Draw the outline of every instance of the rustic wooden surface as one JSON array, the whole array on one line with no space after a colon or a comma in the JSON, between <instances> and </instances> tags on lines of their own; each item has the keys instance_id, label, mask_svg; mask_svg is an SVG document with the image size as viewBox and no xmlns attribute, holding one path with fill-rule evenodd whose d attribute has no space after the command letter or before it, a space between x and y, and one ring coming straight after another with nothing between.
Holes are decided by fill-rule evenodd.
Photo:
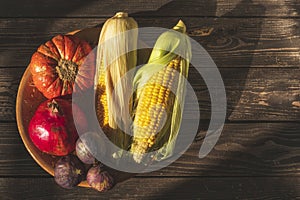
<instances>
[{"instance_id":1,"label":"rustic wooden surface","mask_svg":"<svg viewBox=\"0 0 300 200\"><path fill-rule=\"evenodd\" d=\"M12 0L0 2L0 191L1 199L80 199L101 198L124 199L295 199L300 197L300 64L300 2L296 0L281 0L277 1L265 0L162 0L158 1L150 0L128 1L114 0L93 0L89 1L73 0L58 1L34 0ZM217 144L211 153L202 160L197 157L210 116L210 103L209 94L201 76L192 68L189 77L198 97L201 111L201 124L195 141L184 155L168 167L152 173L141 174L117 186L107 194L100 194L90 189L78 188L71 190L63 190L55 184L52 178L35 163L26 150L18 133L15 120L15 102L18 85L33 52L39 45L57 34L98 25L119 10L128 12L134 16L141 27L154 26L169 28L180 18L186 22L191 37L197 41L208 51L220 70L226 88L228 104L228 111L223 132ZM198 32L204 28L213 29L209 36L201 36Z\"/></svg>"}]
</instances>

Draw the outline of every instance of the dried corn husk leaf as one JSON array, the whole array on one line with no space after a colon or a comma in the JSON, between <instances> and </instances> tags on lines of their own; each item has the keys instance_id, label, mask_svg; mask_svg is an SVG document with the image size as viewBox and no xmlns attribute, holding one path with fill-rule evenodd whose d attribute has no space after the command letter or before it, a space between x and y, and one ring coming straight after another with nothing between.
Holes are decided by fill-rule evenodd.
<instances>
[{"instance_id":1,"label":"dried corn husk leaf","mask_svg":"<svg viewBox=\"0 0 300 200\"><path fill-rule=\"evenodd\" d=\"M96 102L97 103L96 107L101 105L103 109L97 109L97 115L101 128L109 127L108 129L104 129L109 138L118 146L123 149L128 149L130 145L130 136L124 133L123 130L128 133L130 130L130 120L127 113L131 113L132 105L132 100L127 101L130 97L132 88L133 75L128 75L124 76L128 71L135 68L137 60L137 53L136 53L138 32L137 28L138 26L136 22L133 18L129 17L127 13L120 12L106 21L102 28L99 39L96 64L97 68L95 82L95 88L98 92ZM133 51L127 52L129 48L134 50ZM122 84L119 83L122 77Z\"/></svg>"}]
</instances>

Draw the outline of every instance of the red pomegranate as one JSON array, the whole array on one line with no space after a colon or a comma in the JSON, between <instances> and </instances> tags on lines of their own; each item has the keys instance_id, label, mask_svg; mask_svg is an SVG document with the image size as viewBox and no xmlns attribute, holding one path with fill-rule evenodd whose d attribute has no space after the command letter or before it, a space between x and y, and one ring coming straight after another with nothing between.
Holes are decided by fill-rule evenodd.
<instances>
[{"instance_id":1,"label":"red pomegranate","mask_svg":"<svg viewBox=\"0 0 300 200\"><path fill-rule=\"evenodd\" d=\"M68 100L62 99L54 99L52 100L48 100L44 102L39 106L29 124L29 128L28 129L30 137L35 146L41 151L52 155L61 156L67 155L75 149L76 141L78 137L78 132L87 132L87 121L84 114L79 107L75 104ZM73 114L77 114L75 118L73 118ZM77 123L75 128L74 119Z\"/></svg>"}]
</instances>

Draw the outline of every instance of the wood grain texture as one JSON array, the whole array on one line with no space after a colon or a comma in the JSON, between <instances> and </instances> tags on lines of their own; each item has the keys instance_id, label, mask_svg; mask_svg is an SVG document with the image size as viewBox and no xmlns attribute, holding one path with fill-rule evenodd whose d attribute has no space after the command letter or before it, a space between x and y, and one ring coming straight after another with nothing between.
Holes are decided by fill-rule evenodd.
<instances>
[{"instance_id":1,"label":"wood grain texture","mask_svg":"<svg viewBox=\"0 0 300 200\"><path fill-rule=\"evenodd\" d=\"M56 0L50 2L45 0L23 0L23 6L18 6L18 0L12 0L10 1L2 1L0 5L0 16L3 17L81 17L95 17L110 16L119 11L125 11L138 16L199 16L203 17L212 16L245 17L254 16L267 17L274 16L295 17L299 16L300 4L298 0L280 0L276 1L266 0L234 0L230 1L224 0L162 0L158 1L152 0L127 1L117 0L113 1L107 0L91 0L87 1L73 0L67 0L63 2Z\"/></svg>"},{"instance_id":2,"label":"wood grain texture","mask_svg":"<svg viewBox=\"0 0 300 200\"><path fill-rule=\"evenodd\" d=\"M210 18L182 17L188 28L189 35L206 49L220 68L227 67L242 67L246 68L253 67L295 67L299 66L299 48L300 38L298 33L300 33L299 19L288 19L236 18ZM104 22L105 18L72 18L28 19L19 18L15 19L6 19L1 19L0 27L1 31L0 36L0 67L25 67L30 61L31 56L38 46L58 34L95 26ZM136 18L140 27L160 27L169 28L176 24L178 17L156 18L151 17L147 18L141 17ZM209 28L213 30L210 35L205 37L201 36L201 30Z\"/></svg>"},{"instance_id":3,"label":"wood grain texture","mask_svg":"<svg viewBox=\"0 0 300 200\"><path fill-rule=\"evenodd\" d=\"M176 162L165 168L155 172L144 174L138 176L150 176L167 177L171 176L192 177L245 176L300 176L300 137L299 133L300 123L231 123L226 124L216 146L206 158L199 159L198 154L205 135L205 124L201 125L199 133L194 142L185 154L180 157ZM49 177L49 175L38 166L25 149L14 123L0 123L0 147L1 151L0 158L0 176L3 177Z\"/></svg>"},{"instance_id":4,"label":"wood grain texture","mask_svg":"<svg viewBox=\"0 0 300 200\"><path fill-rule=\"evenodd\" d=\"M218 199L222 200L227 199L246 199L253 200L262 199L266 200L275 199L296 199L300 198L300 178L291 177L287 178L227 178L223 177L221 178L134 178L116 186L111 190L105 193L100 193L93 190L79 187L69 190L63 189L56 185L53 179L47 178L20 179L10 178L0 178L0 193L3 199L18 199L21 195L23 199L110 199L179 199Z\"/></svg>"},{"instance_id":5,"label":"wood grain texture","mask_svg":"<svg viewBox=\"0 0 300 200\"><path fill-rule=\"evenodd\" d=\"M6 70L2 69L0 73L0 119L1 121L10 120L14 120L15 118L15 106L17 93L20 80L21 80L22 74L24 70L17 69L11 70Z\"/></svg>"},{"instance_id":6,"label":"wood grain texture","mask_svg":"<svg viewBox=\"0 0 300 200\"><path fill-rule=\"evenodd\" d=\"M299 100L300 102L300 86L299 82L300 72L299 68L252 68L248 69L244 68L221 68L220 73L223 79L227 96L227 119L232 121L249 120L258 121L256 120L283 121L299 121L300 111ZM0 71L0 119L8 121L15 120L15 101L19 83L24 70L23 68L2 68ZM196 93L199 103L201 115L201 119L210 119L211 113L211 106L209 94L205 84L200 75L193 67L190 71L189 80ZM221 87L216 85L216 88ZM187 113L189 113L188 106Z\"/></svg>"},{"instance_id":7,"label":"wood grain texture","mask_svg":"<svg viewBox=\"0 0 300 200\"><path fill-rule=\"evenodd\" d=\"M15 120L15 106L18 87L24 70L22 69L6 70L2 69L0 73L0 80L1 78L0 85L0 120L3 121L11 120Z\"/></svg>"},{"instance_id":8,"label":"wood grain texture","mask_svg":"<svg viewBox=\"0 0 300 200\"><path fill-rule=\"evenodd\" d=\"M296 0L166 0L157 1L153 0L126 1L116 0L90 0L86 1L76 0L54 1L38 0L8 0L0 2L0 154L0 199L153 199L300 199L300 131L300 71L299 67L300 55L300 2ZM199 149L203 142L209 122L211 105L207 88L201 77L193 67L190 71L190 81L197 94L201 111L201 119L197 137L186 153L171 165L156 172L138 175L116 186L113 190L103 194L84 188L76 188L72 190L66 190L57 186L52 178L36 164L24 147L18 132L15 121L15 100L21 76L29 62L32 54L40 44L59 34L100 24L117 11L129 12L138 22L140 27L154 26L168 28L172 27L179 19L183 19L187 26L189 35L198 42L208 51L220 70L226 89L228 103L227 122L217 144L210 154L201 160L198 156ZM207 36L203 36L203 30L212 30Z\"/></svg>"}]
</instances>

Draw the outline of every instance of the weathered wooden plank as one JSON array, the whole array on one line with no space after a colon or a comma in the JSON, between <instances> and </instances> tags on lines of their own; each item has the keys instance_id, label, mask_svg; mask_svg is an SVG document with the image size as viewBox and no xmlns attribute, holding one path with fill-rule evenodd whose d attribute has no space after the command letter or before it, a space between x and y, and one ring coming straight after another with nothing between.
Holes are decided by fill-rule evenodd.
<instances>
[{"instance_id":1,"label":"weathered wooden plank","mask_svg":"<svg viewBox=\"0 0 300 200\"><path fill-rule=\"evenodd\" d=\"M0 120L11 120L15 119L15 105L17 93L18 88L21 77L24 70L16 69L8 71L3 69L2 69L0 73L1 80L0 83Z\"/></svg>"},{"instance_id":2,"label":"weathered wooden plank","mask_svg":"<svg viewBox=\"0 0 300 200\"><path fill-rule=\"evenodd\" d=\"M296 177L282 178L243 178L237 177L229 178L222 177L218 178L134 178L116 186L108 192L102 193L97 192L91 189L77 187L71 190L63 189L56 185L53 179L45 178L22 179L18 178L0 178L0 192L3 199L18 199L21 195L23 199L100 199L175 199L247 199L251 200L262 199L296 199L300 198L299 190L300 188L300 178Z\"/></svg>"},{"instance_id":3,"label":"weathered wooden plank","mask_svg":"<svg viewBox=\"0 0 300 200\"><path fill-rule=\"evenodd\" d=\"M52 1L40 0L42 1L34 0L36 1L24 0L22 4L17 0L1 1L0 8L1 17L73 17L93 17L110 16L119 11L125 11L140 16L262 16L288 16L292 17L299 16L300 5L298 1L290 0L280 0L275 2L271 0L265 0L261 1L257 0L235 0L231 1L223 0L214 0L210 1L202 0L162 0L158 1L150 0L151 1L143 0L126 2L119 0L114 1L104 0L103 1L97 0L84 1L76 0L62 2L57 0Z\"/></svg>"},{"instance_id":4,"label":"weathered wooden plank","mask_svg":"<svg viewBox=\"0 0 300 200\"><path fill-rule=\"evenodd\" d=\"M268 19L258 18L209 18L187 17L182 17L186 24L188 29L189 35L197 37L198 36L203 36L200 31L204 28L212 28L211 36L232 36L239 35L246 40L259 40L257 39L276 40L299 38L296 34L300 28L296 26L299 22L299 19L273 18ZM61 33L65 33L79 29L101 25L107 18L36 18L3 18L0 25L1 31L0 36L1 46L35 46L57 34ZM159 27L170 28L175 25L178 20L178 17L155 18L135 17L140 27ZM297 45L290 42L291 47L296 47ZM223 42L223 48L228 45L224 45L224 41L218 41L219 43ZM208 46L214 46L212 43Z\"/></svg>"},{"instance_id":5,"label":"weathered wooden plank","mask_svg":"<svg viewBox=\"0 0 300 200\"><path fill-rule=\"evenodd\" d=\"M24 69L11 69L9 70L1 69L0 76L0 120L14 120L15 118L15 107L18 88Z\"/></svg>"},{"instance_id":6,"label":"weathered wooden plank","mask_svg":"<svg viewBox=\"0 0 300 200\"><path fill-rule=\"evenodd\" d=\"M22 141L18 131L16 123L0 123L0 152L1 162L0 160L1 165L0 165L3 171L1 175L6 176L35 176L39 175L48 176L45 171L43 171L41 167L36 163L27 151Z\"/></svg>"},{"instance_id":7,"label":"weathered wooden plank","mask_svg":"<svg viewBox=\"0 0 300 200\"><path fill-rule=\"evenodd\" d=\"M272 123L246 124L226 124L216 146L214 148L210 154L203 159L198 159L198 152L202 144L202 140L206 133L202 132L197 136L196 141L185 154L172 165L160 171L161 174L178 174L178 169L182 169L181 175L207 176L239 176L245 173L250 176L280 176L278 172L288 175L292 170L294 175L300 175L300 160L299 153L300 149L299 142L300 137L296 134L299 124L293 123L294 124L285 123ZM293 149L288 151L287 147Z\"/></svg>"},{"instance_id":8,"label":"weathered wooden plank","mask_svg":"<svg viewBox=\"0 0 300 200\"><path fill-rule=\"evenodd\" d=\"M170 166L155 172L144 174L140 174L140 176L185 176L189 177L224 176L300 176L300 137L299 133L300 123L234 123L226 124L216 146L214 148L209 155L202 159L198 157L200 147L201 147L205 133L206 123L201 123L201 129L194 142L185 154ZM14 123L0 123L0 176L5 177L10 176L20 177L27 176L45 176L50 176L38 166L27 152L22 142Z\"/></svg>"},{"instance_id":9,"label":"weathered wooden plank","mask_svg":"<svg viewBox=\"0 0 300 200\"><path fill-rule=\"evenodd\" d=\"M299 66L299 48L300 38L297 33L300 31L299 19L270 19L250 18L246 19L234 18L208 18L184 17L183 19L189 28L189 35L203 46L209 52L213 59L219 67L282 67ZM40 19L21 19L2 19L0 26L1 31L0 36L0 67L5 67L26 66L30 61L31 56L38 46L59 33L66 33L71 31L88 27L92 27L102 23L106 18L74 18L70 19L62 18ZM157 18L145 18L137 17L140 27L158 27L171 28L177 21L179 17ZM210 36L201 37L201 32L205 28L212 29Z\"/></svg>"},{"instance_id":10,"label":"weathered wooden plank","mask_svg":"<svg viewBox=\"0 0 300 200\"><path fill-rule=\"evenodd\" d=\"M224 82L227 96L227 119L232 121L241 120L251 120L292 121L299 121L300 111L300 87L299 82L300 72L299 68L239 68L221 68L220 72ZM5 69L1 68L0 73L0 120L15 120L15 101L19 82L24 70L23 68L9 68ZM210 97L205 84L201 76L193 67L190 71L189 80L197 95L201 114L201 119L210 119L211 111ZM213 87L220 88L217 85Z\"/></svg>"}]
</instances>

